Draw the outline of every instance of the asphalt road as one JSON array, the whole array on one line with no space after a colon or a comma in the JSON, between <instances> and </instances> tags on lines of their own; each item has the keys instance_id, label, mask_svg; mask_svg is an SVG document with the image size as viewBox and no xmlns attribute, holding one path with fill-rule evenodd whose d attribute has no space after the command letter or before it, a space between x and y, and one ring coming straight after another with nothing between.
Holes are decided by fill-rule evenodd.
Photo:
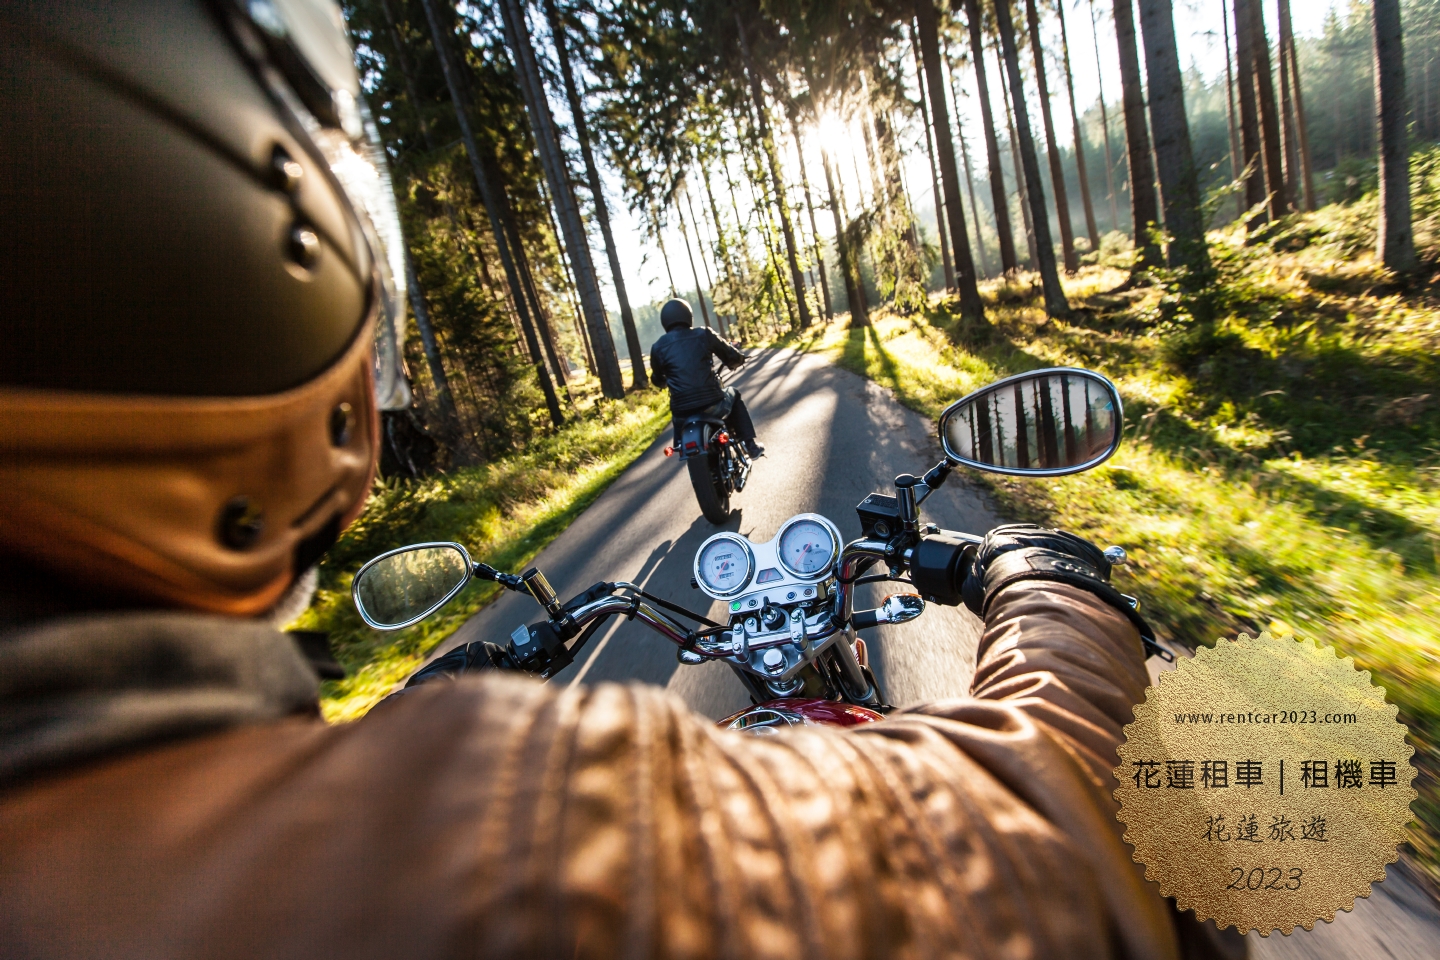
<instances>
[{"instance_id":1,"label":"asphalt road","mask_svg":"<svg viewBox=\"0 0 1440 960\"><path fill-rule=\"evenodd\" d=\"M783 350L759 352L731 382L746 400L768 454L756 463L745 491L731 499L735 512L721 528L708 523L700 514L684 465L663 455L668 430L588 509L534 561L564 599L601 580L631 580L655 594L720 620L723 607L689 586L694 554L704 540L721 529L737 531L761 543L772 538L786 518L801 512L819 513L834 521L847 541L861 535L854 506L873 490L891 493L895 475L926 471L941 458L934 423L900 405L885 389L814 356ZM749 704L744 689L724 664L679 665L675 646L640 624L616 620L601 628L578 659L552 682L640 681L669 687L700 713L719 720ZM979 623L968 611L933 606L911 623L867 631L872 666L889 701L897 706L966 692L973 670ZM922 517L943 527L981 534L1000 521L992 507L958 472L922 506ZM518 624L540 620L539 608L529 598L507 592L465 624L443 649L482 638L502 642ZM870 585L857 600L857 608L879 603L882 585Z\"/></svg>"}]
</instances>

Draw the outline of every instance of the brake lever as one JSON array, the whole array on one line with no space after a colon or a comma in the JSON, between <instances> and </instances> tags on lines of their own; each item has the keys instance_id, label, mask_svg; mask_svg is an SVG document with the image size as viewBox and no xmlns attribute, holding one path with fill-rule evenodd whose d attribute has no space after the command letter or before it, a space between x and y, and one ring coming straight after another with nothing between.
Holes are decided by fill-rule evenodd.
<instances>
[{"instance_id":1,"label":"brake lever","mask_svg":"<svg viewBox=\"0 0 1440 960\"><path fill-rule=\"evenodd\" d=\"M602 582L597 583L585 591L565 603L563 608L566 613L572 613L579 608L602 598L613 595L617 586L614 582Z\"/></svg>"}]
</instances>

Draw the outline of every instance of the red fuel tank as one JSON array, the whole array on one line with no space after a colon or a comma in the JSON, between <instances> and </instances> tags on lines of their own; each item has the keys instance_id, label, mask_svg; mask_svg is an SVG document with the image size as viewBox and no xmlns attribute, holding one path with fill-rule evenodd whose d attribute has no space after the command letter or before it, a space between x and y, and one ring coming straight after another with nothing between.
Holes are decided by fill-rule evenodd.
<instances>
[{"instance_id":1,"label":"red fuel tank","mask_svg":"<svg viewBox=\"0 0 1440 960\"><path fill-rule=\"evenodd\" d=\"M743 730L755 734L768 735L789 727L813 725L849 726L880 721L884 716L873 710L856 705L822 699L784 698L749 707L717 723L723 729Z\"/></svg>"}]
</instances>

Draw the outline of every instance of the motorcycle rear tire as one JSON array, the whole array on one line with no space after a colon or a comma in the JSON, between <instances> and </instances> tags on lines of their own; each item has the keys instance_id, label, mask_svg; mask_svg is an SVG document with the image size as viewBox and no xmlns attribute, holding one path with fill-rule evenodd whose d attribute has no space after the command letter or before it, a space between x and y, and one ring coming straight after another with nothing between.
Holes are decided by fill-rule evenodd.
<instances>
[{"instance_id":1,"label":"motorcycle rear tire","mask_svg":"<svg viewBox=\"0 0 1440 960\"><path fill-rule=\"evenodd\" d=\"M729 493L719 475L719 456L713 450L707 457L693 457L686 462L692 486L703 515L710 523L718 525L724 523L729 517L731 510Z\"/></svg>"}]
</instances>

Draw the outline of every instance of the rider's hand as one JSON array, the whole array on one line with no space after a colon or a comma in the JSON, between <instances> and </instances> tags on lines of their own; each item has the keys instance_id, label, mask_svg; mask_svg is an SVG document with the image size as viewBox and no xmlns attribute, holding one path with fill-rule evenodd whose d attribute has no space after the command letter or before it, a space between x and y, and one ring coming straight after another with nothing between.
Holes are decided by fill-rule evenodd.
<instances>
[{"instance_id":1,"label":"rider's hand","mask_svg":"<svg viewBox=\"0 0 1440 960\"><path fill-rule=\"evenodd\" d=\"M516 665L506 648L487 641L477 641L456 648L436 659L414 674L406 683L406 689L440 679L456 679L462 675L490 669L515 669Z\"/></svg>"},{"instance_id":2,"label":"rider's hand","mask_svg":"<svg viewBox=\"0 0 1440 960\"><path fill-rule=\"evenodd\" d=\"M962 585L962 596L967 607L979 617L985 615L995 595L1006 586L1025 580L1039 580L1064 583L1084 589L1099 596L1127 616L1145 638L1153 638L1153 631L1128 600L1110 584L1111 565L1100 549L1090 542L1072 534L1031 524L1012 524L992 529L978 548Z\"/></svg>"}]
</instances>

